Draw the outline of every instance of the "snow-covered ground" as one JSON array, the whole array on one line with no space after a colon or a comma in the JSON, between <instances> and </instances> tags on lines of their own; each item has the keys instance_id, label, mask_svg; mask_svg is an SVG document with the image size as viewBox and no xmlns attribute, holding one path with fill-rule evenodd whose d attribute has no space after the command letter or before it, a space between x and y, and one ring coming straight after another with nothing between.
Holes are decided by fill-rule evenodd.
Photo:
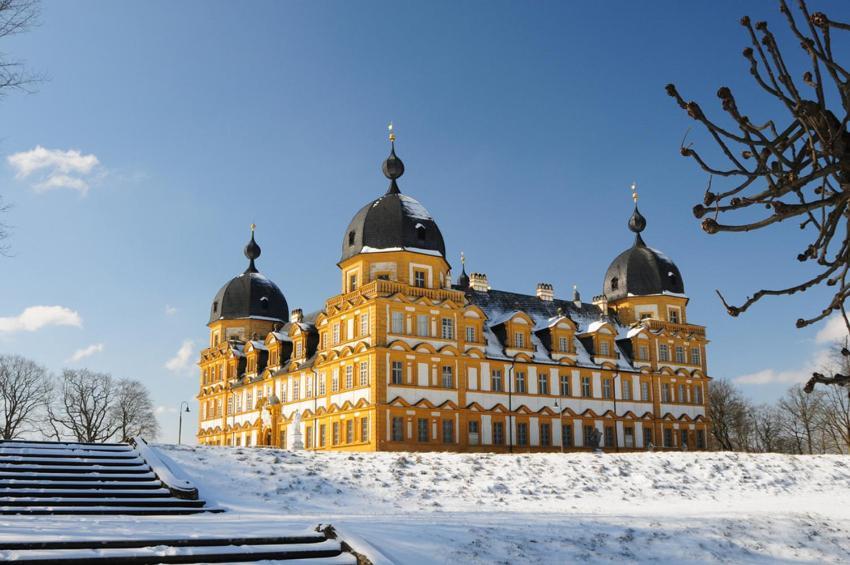
<instances>
[{"instance_id":1,"label":"snow-covered ground","mask_svg":"<svg viewBox=\"0 0 850 565\"><path fill-rule=\"evenodd\" d=\"M791 562L850 563L850 458L839 456L798 456L713 453L551 454L510 455L429 453L315 453L254 449L158 446L198 484L202 496L230 510L225 514L179 518L1 518L0 540L59 535L131 536L142 530L149 533L210 532L222 535L280 533L309 528L321 522L335 524L345 539L367 541L373 557L400 563L546 563L634 561L685 563L717 561L758 563Z\"/></svg>"}]
</instances>

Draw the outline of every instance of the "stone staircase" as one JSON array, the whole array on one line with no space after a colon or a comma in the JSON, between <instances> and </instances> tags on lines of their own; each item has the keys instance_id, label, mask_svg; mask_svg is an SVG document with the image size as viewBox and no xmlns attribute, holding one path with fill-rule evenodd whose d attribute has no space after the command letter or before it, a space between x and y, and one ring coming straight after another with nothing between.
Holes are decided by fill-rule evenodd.
<instances>
[{"instance_id":1,"label":"stone staircase","mask_svg":"<svg viewBox=\"0 0 850 565\"><path fill-rule=\"evenodd\" d=\"M0 543L0 561L24 562L28 565L51 565L95 563L149 564L164 563L228 563L262 561L293 561L313 565L372 565L367 558L355 552L344 542L336 539L336 535L331 526L320 527L313 533L286 536L264 537L197 537L166 539L156 538L35 542L22 542Z\"/></svg>"},{"instance_id":2,"label":"stone staircase","mask_svg":"<svg viewBox=\"0 0 850 565\"><path fill-rule=\"evenodd\" d=\"M0 441L0 514L124 514L141 515L164 514L191 514L218 510L207 506L190 483L174 476L142 439L136 438L133 444L111 443L102 444L19 441Z\"/></svg>"}]
</instances>

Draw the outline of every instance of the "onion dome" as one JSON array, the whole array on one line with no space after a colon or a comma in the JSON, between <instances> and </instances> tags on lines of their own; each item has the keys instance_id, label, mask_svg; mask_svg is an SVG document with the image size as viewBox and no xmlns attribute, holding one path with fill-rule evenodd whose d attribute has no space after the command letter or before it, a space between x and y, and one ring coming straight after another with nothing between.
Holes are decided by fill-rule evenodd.
<instances>
[{"instance_id":1,"label":"onion dome","mask_svg":"<svg viewBox=\"0 0 850 565\"><path fill-rule=\"evenodd\" d=\"M460 289L465 290L470 287L470 279L465 270L465 257L463 252L461 252L462 271L458 279L457 286Z\"/></svg>"},{"instance_id":2,"label":"onion dome","mask_svg":"<svg viewBox=\"0 0 850 565\"><path fill-rule=\"evenodd\" d=\"M628 223L629 229L636 234L634 245L615 258L606 272L603 288L604 295L610 300L616 300L629 296L653 295L667 293L684 294L683 282L678 267L663 253L646 245L641 235L647 224L646 218L640 213L636 204Z\"/></svg>"},{"instance_id":3,"label":"onion dome","mask_svg":"<svg viewBox=\"0 0 850 565\"><path fill-rule=\"evenodd\" d=\"M284 323L288 321L289 310L285 297L277 285L258 271L254 261L261 255L261 249L254 237L254 226L252 225L251 239L244 249L244 254L249 260L249 265L243 273L233 278L218 291L212 304L209 323L224 319L236 319L255 318Z\"/></svg>"},{"instance_id":4,"label":"onion dome","mask_svg":"<svg viewBox=\"0 0 850 565\"><path fill-rule=\"evenodd\" d=\"M445 244L439 228L427 209L415 199L401 193L397 181L404 173L404 164L395 153L394 147L395 135L390 133L391 151L387 159L383 162L382 171L390 181L389 189L383 196L367 204L357 212L346 229L342 245L341 262L361 253L406 250L445 257Z\"/></svg>"}]
</instances>

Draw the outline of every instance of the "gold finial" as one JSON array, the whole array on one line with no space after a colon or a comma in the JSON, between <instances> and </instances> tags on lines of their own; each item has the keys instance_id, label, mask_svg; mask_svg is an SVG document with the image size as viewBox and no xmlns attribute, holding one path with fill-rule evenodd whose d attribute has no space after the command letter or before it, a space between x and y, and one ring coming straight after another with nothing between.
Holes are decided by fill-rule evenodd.
<instances>
[{"instance_id":1,"label":"gold finial","mask_svg":"<svg viewBox=\"0 0 850 565\"><path fill-rule=\"evenodd\" d=\"M572 287L574 291L577 291L578 289L576 284L573 284Z\"/></svg>"},{"instance_id":2,"label":"gold finial","mask_svg":"<svg viewBox=\"0 0 850 565\"><path fill-rule=\"evenodd\" d=\"M393 143L396 139L396 137L393 130L393 124L391 121L388 126L389 136L389 140Z\"/></svg>"},{"instance_id":3,"label":"gold finial","mask_svg":"<svg viewBox=\"0 0 850 565\"><path fill-rule=\"evenodd\" d=\"M461 261L462 265L465 265L465 255L463 251L461 251Z\"/></svg>"},{"instance_id":4,"label":"gold finial","mask_svg":"<svg viewBox=\"0 0 850 565\"><path fill-rule=\"evenodd\" d=\"M256 224L252 223L250 226L252 234L254 233L256 226Z\"/></svg>"},{"instance_id":5,"label":"gold finial","mask_svg":"<svg viewBox=\"0 0 850 565\"><path fill-rule=\"evenodd\" d=\"M636 182L632 182L631 187L632 194L632 198L636 206L638 199L637 186Z\"/></svg>"}]
</instances>

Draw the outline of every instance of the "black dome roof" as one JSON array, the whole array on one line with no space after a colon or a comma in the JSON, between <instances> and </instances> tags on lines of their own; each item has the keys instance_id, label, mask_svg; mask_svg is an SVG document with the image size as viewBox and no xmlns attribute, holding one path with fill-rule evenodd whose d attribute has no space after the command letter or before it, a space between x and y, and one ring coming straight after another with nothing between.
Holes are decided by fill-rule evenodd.
<instances>
[{"instance_id":1,"label":"black dome roof","mask_svg":"<svg viewBox=\"0 0 850 565\"><path fill-rule=\"evenodd\" d=\"M445 257L445 244L439 228L427 210L414 198L401 194L396 181L404 172L404 165L394 153L394 143L390 155L382 166L385 176L390 179L390 186L386 194L366 205L358 211L346 229L343 240L341 262L366 250L393 249L405 248L415 251L433 252Z\"/></svg>"},{"instance_id":2,"label":"black dome roof","mask_svg":"<svg viewBox=\"0 0 850 565\"><path fill-rule=\"evenodd\" d=\"M254 261L261 255L261 249L254 239L253 230L251 240L245 248L244 252L251 262L245 272L233 278L219 290L214 299L210 314L210 323L223 319L259 318L286 323L288 319L288 304L283 294L277 285L257 271Z\"/></svg>"},{"instance_id":3,"label":"black dome roof","mask_svg":"<svg viewBox=\"0 0 850 565\"><path fill-rule=\"evenodd\" d=\"M605 276L603 292L609 300L616 300L631 295L647 295L666 293L684 294L684 286L678 267L662 252L646 246L640 234L646 226L646 220L636 207L629 221L629 228L636 233L635 242L633 246L616 257L609 267Z\"/></svg>"}]
</instances>

